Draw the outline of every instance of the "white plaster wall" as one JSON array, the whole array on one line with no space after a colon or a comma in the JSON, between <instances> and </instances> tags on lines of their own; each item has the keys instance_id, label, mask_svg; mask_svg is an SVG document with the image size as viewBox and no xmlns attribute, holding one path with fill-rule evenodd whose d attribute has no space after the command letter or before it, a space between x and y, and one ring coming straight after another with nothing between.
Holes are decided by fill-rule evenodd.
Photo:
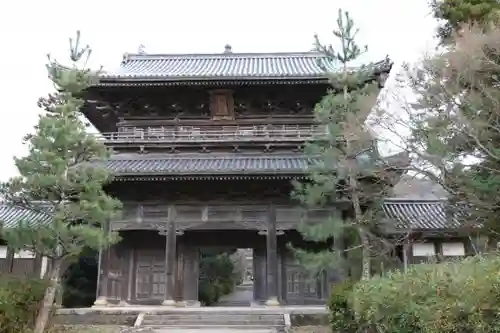
<instances>
[{"instance_id":1,"label":"white plaster wall","mask_svg":"<svg viewBox=\"0 0 500 333\"><path fill-rule=\"evenodd\" d=\"M0 245L0 259L4 259L7 258L7 246L3 245Z\"/></svg>"},{"instance_id":2,"label":"white plaster wall","mask_svg":"<svg viewBox=\"0 0 500 333\"><path fill-rule=\"evenodd\" d=\"M433 243L414 243L412 247L413 256L419 256L424 257L435 256L436 254L435 247Z\"/></svg>"},{"instance_id":3,"label":"white plaster wall","mask_svg":"<svg viewBox=\"0 0 500 333\"><path fill-rule=\"evenodd\" d=\"M465 247L463 243L461 242L451 242L449 243L443 243L442 246L443 255L446 256L465 256Z\"/></svg>"},{"instance_id":4,"label":"white plaster wall","mask_svg":"<svg viewBox=\"0 0 500 333\"><path fill-rule=\"evenodd\" d=\"M26 250L22 250L14 254L14 258L19 259L31 259L35 258L35 254L31 251Z\"/></svg>"}]
</instances>

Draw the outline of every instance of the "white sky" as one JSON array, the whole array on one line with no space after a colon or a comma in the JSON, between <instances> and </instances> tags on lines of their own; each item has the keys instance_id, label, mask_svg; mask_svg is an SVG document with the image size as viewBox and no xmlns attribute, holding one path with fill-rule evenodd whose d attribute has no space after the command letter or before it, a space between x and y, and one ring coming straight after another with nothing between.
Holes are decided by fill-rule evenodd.
<instances>
[{"instance_id":1,"label":"white sky","mask_svg":"<svg viewBox=\"0 0 500 333\"><path fill-rule=\"evenodd\" d=\"M335 26L338 7L349 11L360 30L359 41L369 46L369 58L374 61L383 59L387 53L398 65L403 61L412 61L431 46L435 25L426 0L310 0L306 1L266 0L241 1L213 0L148 0L136 1L97 0L78 1L66 0L24 1L5 1L0 4L0 65L3 69L0 84L1 107L0 136L3 157L0 163L0 180L5 180L16 174L12 160L13 156L26 153L21 141L26 133L31 132L38 113L35 100L50 90L45 71L46 54L50 53L58 59L65 60L68 54L68 37L73 36L77 28L82 31L83 42L93 48L92 65L102 65L107 69L119 66L123 52L136 52L140 44L145 44L147 53L199 53L222 52L225 44L231 44L234 52L258 52L307 51L311 49L314 33L318 33L325 43L334 41L331 32Z\"/></svg>"}]
</instances>

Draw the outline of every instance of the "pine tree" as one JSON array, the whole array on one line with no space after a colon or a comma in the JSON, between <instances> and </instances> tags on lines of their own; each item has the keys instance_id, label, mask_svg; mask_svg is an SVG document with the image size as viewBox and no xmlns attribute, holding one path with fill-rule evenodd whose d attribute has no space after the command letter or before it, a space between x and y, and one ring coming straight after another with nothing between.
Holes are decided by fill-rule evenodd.
<instances>
[{"instance_id":1,"label":"pine tree","mask_svg":"<svg viewBox=\"0 0 500 333\"><path fill-rule=\"evenodd\" d=\"M363 66L353 70L349 65L367 50L357 45L355 39L357 32L349 13L339 10L337 21L338 29L332 32L339 42L339 49L321 44L317 36L315 38L316 49L324 54L330 63L339 65L339 72L330 73L331 88L314 109L316 121L326 127L326 138L319 138L308 143L305 150L312 157L319 159L318 163L311 166L306 181L295 183L294 195L308 208L343 204L343 210L347 207L350 213L345 216L334 214L325 223L314 224L302 223L299 230L305 239L324 244L334 239L334 244L325 250L312 252L302 249L294 249L298 259L310 273L317 276L323 272L341 267L345 270L360 260L355 257L357 249L361 249L362 264L361 275L365 279L371 276L370 258L376 254L375 249L381 244L385 245L377 235L380 207L380 201L388 188L385 165L378 155L374 138L364 124L373 106L379 89L375 84L367 83L373 71L372 66ZM328 66L321 64L326 71Z\"/></svg>"},{"instance_id":2,"label":"pine tree","mask_svg":"<svg viewBox=\"0 0 500 333\"><path fill-rule=\"evenodd\" d=\"M432 6L434 17L444 22L438 29L437 36L443 44L448 44L453 41L453 35L463 28L461 26L468 24L486 27L491 23L498 25L500 17L500 1L496 0L433 0L431 4Z\"/></svg>"},{"instance_id":3,"label":"pine tree","mask_svg":"<svg viewBox=\"0 0 500 333\"><path fill-rule=\"evenodd\" d=\"M70 39L71 65L65 67L50 57L46 66L50 80L54 83L57 92L39 100L38 106L44 109L35 128L35 133L27 135L24 140L29 147L28 156L14 159L20 175L2 186L2 193L7 204L31 210L48 219L48 224L32 223L35 221L20 221L17 227L3 231L2 237L16 250L28 250L51 259L48 274L50 284L45 293L43 305L36 322L35 333L43 333L60 283L62 263L75 258L86 248L97 249L117 241L117 235L108 231L108 221L119 212L121 203L104 192L103 186L111 180L107 171L93 166L91 160L107 158L108 154L106 147L86 132L86 125L81 121L79 111L83 104L83 90L95 81L97 73L79 66L80 61L86 63L90 54L90 47L80 48L80 36L79 31L75 40Z\"/></svg>"}]
</instances>

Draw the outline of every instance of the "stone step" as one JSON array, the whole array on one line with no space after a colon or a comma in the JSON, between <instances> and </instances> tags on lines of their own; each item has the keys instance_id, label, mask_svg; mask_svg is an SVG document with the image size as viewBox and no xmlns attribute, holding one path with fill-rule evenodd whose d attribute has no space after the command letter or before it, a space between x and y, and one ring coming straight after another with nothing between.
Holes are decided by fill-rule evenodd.
<instances>
[{"instance_id":1,"label":"stone step","mask_svg":"<svg viewBox=\"0 0 500 333\"><path fill-rule=\"evenodd\" d=\"M216 312L176 313L153 314L146 314L143 319L141 326L153 327L163 327L167 326L184 327L192 326L201 327L211 327L216 326L225 327L229 326L240 327L278 327L283 327L285 324L283 315L279 314L260 314L238 313Z\"/></svg>"},{"instance_id":2,"label":"stone step","mask_svg":"<svg viewBox=\"0 0 500 333\"><path fill-rule=\"evenodd\" d=\"M201 333L199 332L206 333L285 333L284 329L269 328L255 327L243 327L223 326L219 327L215 326L210 327L200 326L185 326L181 327L177 326L164 326L162 327L150 327L130 328L123 331L120 333Z\"/></svg>"}]
</instances>

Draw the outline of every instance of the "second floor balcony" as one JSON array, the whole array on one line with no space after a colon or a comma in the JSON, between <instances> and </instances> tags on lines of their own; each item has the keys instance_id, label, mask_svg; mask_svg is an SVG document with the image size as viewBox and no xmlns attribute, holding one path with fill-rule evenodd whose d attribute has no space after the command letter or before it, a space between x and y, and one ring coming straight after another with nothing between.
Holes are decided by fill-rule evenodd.
<instances>
[{"instance_id":1,"label":"second floor balcony","mask_svg":"<svg viewBox=\"0 0 500 333\"><path fill-rule=\"evenodd\" d=\"M228 143L251 142L302 142L325 135L325 127L320 125L260 125L250 126L247 125L243 126L208 126L204 127L186 126L131 127L123 128L117 132L97 133L98 138L108 144L124 144L128 143L133 144L162 143Z\"/></svg>"}]
</instances>

